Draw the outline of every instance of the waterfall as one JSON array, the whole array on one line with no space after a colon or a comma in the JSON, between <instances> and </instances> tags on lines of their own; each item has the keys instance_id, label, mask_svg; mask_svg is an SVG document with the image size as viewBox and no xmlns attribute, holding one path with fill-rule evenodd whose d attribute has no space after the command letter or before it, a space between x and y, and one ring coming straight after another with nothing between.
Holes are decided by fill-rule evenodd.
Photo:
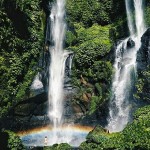
<instances>
[{"instance_id":1,"label":"waterfall","mask_svg":"<svg viewBox=\"0 0 150 150\"><path fill-rule=\"evenodd\" d=\"M130 35L133 35L134 33L134 25L132 11L130 5L131 7L131 0L125 0L126 10L128 23L128 27L130 32Z\"/></svg>"},{"instance_id":2,"label":"waterfall","mask_svg":"<svg viewBox=\"0 0 150 150\"><path fill-rule=\"evenodd\" d=\"M44 87L43 84L40 79L41 77L40 73L38 71L38 73L35 77L32 83L30 89L35 93L33 94L37 95L43 92L44 91Z\"/></svg>"},{"instance_id":3,"label":"waterfall","mask_svg":"<svg viewBox=\"0 0 150 150\"><path fill-rule=\"evenodd\" d=\"M68 52L63 50L63 43L64 39L65 31L66 26L64 21L65 9L65 0L57 0L56 3L54 3L52 7L50 16L49 16L51 20L51 33L52 39L51 43L53 43L53 46L49 48L51 56L51 61L49 71L49 89L48 93L49 105L49 117L52 122L53 126L53 142L51 143L57 143L59 130L63 122L63 101L64 93L63 88L64 84L65 66L65 62L67 58L69 53Z\"/></svg>"},{"instance_id":4,"label":"waterfall","mask_svg":"<svg viewBox=\"0 0 150 150\"><path fill-rule=\"evenodd\" d=\"M144 18L143 13L143 0L134 0L135 14L135 21L137 33L137 37L140 39L145 30Z\"/></svg>"},{"instance_id":5,"label":"waterfall","mask_svg":"<svg viewBox=\"0 0 150 150\"><path fill-rule=\"evenodd\" d=\"M117 132L123 130L127 123L129 122L130 118L130 113L132 105L133 96L132 92L134 83L136 76L136 55L141 45L140 39L145 30L145 28L143 16L143 5L142 0L133 0L135 12L135 24L134 21L132 11L130 5L132 1L130 0L125 0L128 23L128 27L130 32L130 37L122 41L118 44L116 48L115 61L114 65L115 71L114 77L112 85L112 95L109 106L109 113L108 124L106 128L111 132ZM132 45L128 46L129 42L130 44L132 41ZM135 33L134 26L136 26L136 31Z\"/></svg>"},{"instance_id":6,"label":"waterfall","mask_svg":"<svg viewBox=\"0 0 150 150\"><path fill-rule=\"evenodd\" d=\"M49 86L48 90L49 110L48 114L52 125L52 136L48 143L51 145L57 143L63 143L70 142L72 138L71 134L66 136L63 131L63 126L64 120L63 115L64 117L64 95L65 97L64 85L66 81L65 81L67 76L68 80L71 72L71 66L73 55L73 53L65 50L63 48L64 38L65 34L66 26L64 19L65 15L65 0L57 0L56 3L52 3L51 13L48 19L50 22L47 30L49 34L51 34L46 37L49 41L50 45L49 46L49 51L51 55L50 61L49 72Z\"/></svg>"}]
</instances>

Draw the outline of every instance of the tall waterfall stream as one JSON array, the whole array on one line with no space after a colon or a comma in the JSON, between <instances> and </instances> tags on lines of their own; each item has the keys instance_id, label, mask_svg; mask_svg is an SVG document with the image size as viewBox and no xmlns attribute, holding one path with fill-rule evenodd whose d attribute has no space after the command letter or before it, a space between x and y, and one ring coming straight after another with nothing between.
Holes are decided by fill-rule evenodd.
<instances>
[{"instance_id":1,"label":"tall waterfall stream","mask_svg":"<svg viewBox=\"0 0 150 150\"><path fill-rule=\"evenodd\" d=\"M68 142L72 139L71 134L69 136L61 135L62 134L63 116L63 111L64 101L63 103L64 97L64 85L65 69L66 61L68 57L71 52L65 51L63 49L63 44L65 32L66 27L64 19L65 11L65 0L58 0L54 3L51 11L51 15L49 16L51 20L51 32L52 40L51 42L55 44L53 46L49 48L51 56L51 61L49 71L49 88L48 92L49 108L49 117L52 122L53 127L52 131L53 137L51 140L51 144L57 143ZM69 65L69 69L71 68Z\"/></svg>"},{"instance_id":2,"label":"tall waterfall stream","mask_svg":"<svg viewBox=\"0 0 150 150\"><path fill-rule=\"evenodd\" d=\"M141 0L133 0L135 12L135 21L134 23L133 16L133 11L130 6L131 5L131 1L129 0L125 0L127 17L128 22L128 26L130 33L130 37L122 41L117 45L116 50L114 67L115 69L115 73L112 85L112 97L110 102L109 113L108 123L107 128L108 128L110 132L117 132L123 130L123 129L126 125L130 119L131 102L133 98L132 94L133 84L134 86L134 81L136 77L136 55L141 45L141 37L145 30L144 18L143 13L143 1ZM128 47L126 42L133 40L134 44L135 43L132 47Z\"/></svg>"}]
</instances>

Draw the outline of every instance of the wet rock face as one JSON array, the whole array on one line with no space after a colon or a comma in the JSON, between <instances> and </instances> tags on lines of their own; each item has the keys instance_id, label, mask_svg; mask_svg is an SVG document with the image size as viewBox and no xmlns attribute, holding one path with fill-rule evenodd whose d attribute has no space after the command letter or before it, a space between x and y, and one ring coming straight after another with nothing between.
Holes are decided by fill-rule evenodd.
<instances>
[{"instance_id":1,"label":"wet rock face","mask_svg":"<svg viewBox=\"0 0 150 150\"><path fill-rule=\"evenodd\" d=\"M10 111L9 115L1 120L0 121L0 128L1 128L5 127L6 129L19 130L27 129L31 128L45 125L49 123L49 119L46 118L47 114L48 104L47 98L48 99L47 93L43 93L36 96L25 100L20 102Z\"/></svg>"},{"instance_id":2,"label":"wet rock face","mask_svg":"<svg viewBox=\"0 0 150 150\"><path fill-rule=\"evenodd\" d=\"M16 131L20 130L24 130L34 128L48 125L52 123L48 116L48 111L49 105L48 98L48 94L45 92L30 98L18 103L11 111L9 115L10 116L8 116L2 120L0 120L0 128L6 127L4 128L9 129ZM64 123L72 123L81 118L84 116L83 107L78 104L73 103L72 98L73 93L66 93L65 97L64 98Z\"/></svg>"},{"instance_id":3,"label":"wet rock face","mask_svg":"<svg viewBox=\"0 0 150 150\"><path fill-rule=\"evenodd\" d=\"M45 12L47 16L49 16L51 11L52 3L54 0L42 0L41 5L41 6Z\"/></svg>"},{"instance_id":4,"label":"wet rock face","mask_svg":"<svg viewBox=\"0 0 150 150\"><path fill-rule=\"evenodd\" d=\"M127 48L133 48L135 46L135 42L131 39L133 38L129 38L127 42Z\"/></svg>"},{"instance_id":5,"label":"wet rock face","mask_svg":"<svg viewBox=\"0 0 150 150\"><path fill-rule=\"evenodd\" d=\"M146 69L149 64L150 66L150 29L149 27L143 35L141 39L141 47L137 53L137 65L138 63L137 68L140 72L140 70L144 70Z\"/></svg>"},{"instance_id":6,"label":"wet rock face","mask_svg":"<svg viewBox=\"0 0 150 150\"><path fill-rule=\"evenodd\" d=\"M32 103L28 103L26 104L22 104L18 105L15 109L15 115L25 116L29 116L31 114L31 110L32 111L36 108L36 104Z\"/></svg>"}]
</instances>

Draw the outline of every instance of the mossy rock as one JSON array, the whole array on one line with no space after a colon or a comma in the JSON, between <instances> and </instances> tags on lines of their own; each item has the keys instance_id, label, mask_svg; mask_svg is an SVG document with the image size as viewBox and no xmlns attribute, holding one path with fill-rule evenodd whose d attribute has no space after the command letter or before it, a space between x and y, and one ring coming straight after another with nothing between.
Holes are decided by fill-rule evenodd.
<instances>
[{"instance_id":1,"label":"mossy rock","mask_svg":"<svg viewBox=\"0 0 150 150\"><path fill-rule=\"evenodd\" d=\"M106 129L105 129L99 125L97 126L88 134L86 139L87 139L88 142L93 142L99 144L100 143L102 138L105 138L108 134L109 131Z\"/></svg>"}]
</instances>

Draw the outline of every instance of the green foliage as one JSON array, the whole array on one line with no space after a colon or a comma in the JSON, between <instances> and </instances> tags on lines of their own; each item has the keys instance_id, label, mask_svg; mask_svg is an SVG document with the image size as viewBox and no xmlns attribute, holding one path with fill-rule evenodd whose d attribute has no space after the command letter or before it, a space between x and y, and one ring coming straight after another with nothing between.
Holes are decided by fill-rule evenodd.
<instances>
[{"instance_id":1,"label":"green foliage","mask_svg":"<svg viewBox=\"0 0 150 150\"><path fill-rule=\"evenodd\" d=\"M126 16L125 3L121 1L113 0L104 0L98 1L90 0L84 0L80 1L80 0L75 1L71 0L67 0L67 20L69 25L69 29L67 33L67 42L68 49L73 51L75 54L74 58L73 71L72 79L75 86L79 87L83 86L82 90L77 96L77 101L82 100L81 95L86 92L87 84L86 85L80 82L81 76L82 75L86 82L92 85L92 92L91 92L93 96L90 100L90 106L89 110L91 114L94 110L99 108L99 106L109 99L110 95L110 89L112 72L112 62L106 59L108 54L109 56L112 45L112 41L117 41L118 39L127 37L129 34ZM143 84L140 84L139 90L146 90L146 85L144 81ZM148 6L147 8L147 12L146 17L148 21L149 18ZM100 96L99 93L99 89L102 89ZM140 94L135 95L141 98ZM99 88L95 87L99 84ZM146 80L142 78L141 80Z\"/></svg>"},{"instance_id":2,"label":"green foliage","mask_svg":"<svg viewBox=\"0 0 150 150\"><path fill-rule=\"evenodd\" d=\"M97 150L106 149L106 150L113 149L123 150L132 149L132 150L143 149L143 150L150 149L150 119L149 121L150 115L150 105L148 106L146 106L137 110L134 116L134 121L130 124L128 124L126 128L121 132L115 133L106 133L106 131L100 127L99 126L95 128L92 132L89 133L87 137L87 141L82 143L80 146L80 148L81 150L90 149L88 150L93 149Z\"/></svg>"},{"instance_id":3,"label":"green foliage","mask_svg":"<svg viewBox=\"0 0 150 150\"><path fill-rule=\"evenodd\" d=\"M90 78L93 78L90 80L93 80L91 81L95 83L99 82L104 83L109 83L110 85L111 81L111 77L113 68L112 69L112 64L108 61L95 61L93 65L92 64L91 68L88 69L88 74L86 75Z\"/></svg>"},{"instance_id":4,"label":"green foliage","mask_svg":"<svg viewBox=\"0 0 150 150\"><path fill-rule=\"evenodd\" d=\"M150 116L150 110L149 112L150 108L150 105L143 107L137 110L135 114L134 113L134 118L137 122L138 121L142 120L145 121L143 120L148 121L150 120L148 119Z\"/></svg>"},{"instance_id":5,"label":"green foliage","mask_svg":"<svg viewBox=\"0 0 150 150\"><path fill-rule=\"evenodd\" d=\"M83 0L81 1L67 0L67 15L71 21L76 22L81 22L87 27L92 26L92 24L97 23L102 24L100 25L105 25L111 22L110 15L111 10L112 6L112 0L102 0L102 2L93 0Z\"/></svg>"},{"instance_id":6,"label":"green foliage","mask_svg":"<svg viewBox=\"0 0 150 150\"><path fill-rule=\"evenodd\" d=\"M150 115L150 105L146 106L137 110L135 114L134 113L134 118L135 118L132 124L130 124L123 130L124 140L128 146L134 149L149 149L150 147L150 129L149 131L150 127L150 119L149 121Z\"/></svg>"},{"instance_id":7,"label":"green foliage","mask_svg":"<svg viewBox=\"0 0 150 150\"><path fill-rule=\"evenodd\" d=\"M124 16L120 16L112 25L110 31L110 36L111 40L113 40L115 42L119 39L128 37L129 36L129 32L127 22L126 15L122 15Z\"/></svg>"},{"instance_id":8,"label":"green foliage","mask_svg":"<svg viewBox=\"0 0 150 150\"><path fill-rule=\"evenodd\" d=\"M76 37L72 32L68 30L66 33L66 45L69 46L73 46L76 42Z\"/></svg>"},{"instance_id":9,"label":"green foliage","mask_svg":"<svg viewBox=\"0 0 150 150\"><path fill-rule=\"evenodd\" d=\"M102 97L102 89L100 85L101 84L96 83L95 86L95 87L97 91L97 95L101 97Z\"/></svg>"},{"instance_id":10,"label":"green foliage","mask_svg":"<svg viewBox=\"0 0 150 150\"><path fill-rule=\"evenodd\" d=\"M8 150L25 150L25 149L21 141L21 140L14 132L10 131L6 130L8 131L3 131L8 134L8 139L4 139L4 140L8 140L8 145L7 146Z\"/></svg>"},{"instance_id":11,"label":"green foliage","mask_svg":"<svg viewBox=\"0 0 150 150\"><path fill-rule=\"evenodd\" d=\"M110 26L101 26L97 24L93 24L93 26L92 27L85 29L87 28L85 28L80 24L75 23L74 25L77 33L78 37L77 36L78 41L80 44L87 41L98 40L102 40L102 43L105 43L109 45L110 47L111 45L109 37L109 32Z\"/></svg>"},{"instance_id":12,"label":"green foliage","mask_svg":"<svg viewBox=\"0 0 150 150\"><path fill-rule=\"evenodd\" d=\"M113 0L103 0L99 1L91 0L81 0L83 1L76 0L78 1L71 0L67 0L67 8L66 6L67 12L67 19L69 23L70 24L74 24L78 23L82 24L83 27L89 28L90 27L94 25L92 24L96 24L106 27L104 26L112 24L112 27L110 31L111 39L115 41L120 38L124 38L124 37L128 36L127 20L126 19L125 3L121 1ZM92 31L91 34L92 36Z\"/></svg>"},{"instance_id":13,"label":"green foliage","mask_svg":"<svg viewBox=\"0 0 150 150\"><path fill-rule=\"evenodd\" d=\"M112 66L110 62L102 61L95 61L94 65L90 68L88 69L88 73L86 77L88 77L89 81L92 81L90 82L95 83L94 88L95 86L95 96L92 97L91 100L89 112L91 114L100 107L103 103L109 99L110 93L110 87L112 71Z\"/></svg>"},{"instance_id":14,"label":"green foliage","mask_svg":"<svg viewBox=\"0 0 150 150\"><path fill-rule=\"evenodd\" d=\"M88 84L89 82L92 91L89 93L93 94L93 96L90 100L89 112L90 114L100 107L102 103L108 99L109 95L109 91L111 79L112 71L112 64L104 58L107 56L111 49L112 44L110 39L109 36L109 32L110 26L105 26L103 27L96 24L89 28L84 28L81 24L77 23L74 23L74 35L72 31L67 32L70 34L70 43L68 49L73 51L75 54L74 59L73 70L72 81L74 85L78 87L80 91L73 101L75 101L81 105L82 105L83 101L82 95L90 92L87 92L87 87L79 81L82 75L84 79ZM99 85L102 90L100 95L96 86L96 82L98 86Z\"/></svg>"},{"instance_id":15,"label":"green foliage","mask_svg":"<svg viewBox=\"0 0 150 150\"><path fill-rule=\"evenodd\" d=\"M28 96L28 93L30 89L29 90L32 80L33 82L33 77L35 76L35 72L37 71L29 70L28 71L24 77L24 82L19 85L17 94L16 95L16 100L18 100L18 101L24 98L28 98L25 96ZM35 63L33 60L29 66L30 69L32 66L34 66L34 62Z\"/></svg>"},{"instance_id":16,"label":"green foliage","mask_svg":"<svg viewBox=\"0 0 150 150\"><path fill-rule=\"evenodd\" d=\"M23 0L25 1L10 0L8 3L8 0L3 0L3 3L1 3L0 18L1 16L0 26L0 30L1 34L0 39L1 50L0 65L2 66L0 69L0 76L1 76L0 80L1 84L0 91L0 116L5 115L9 110L12 106L25 97L36 71L33 67L37 65L39 55L42 48L43 36L44 31L41 22L41 10L39 6L39 0L34 1Z\"/></svg>"},{"instance_id":17,"label":"green foliage","mask_svg":"<svg viewBox=\"0 0 150 150\"><path fill-rule=\"evenodd\" d=\"M147 6L145 10L145 22L148 27L150 26L150 16L149 18L150 10L150 6Z\"/></svg>"},{"instance_id":18,"label":"green foliage","mask_svg":"<svg viewBox=\"0 0 150 150\"><path fill-rule=\"evenodd\" d=\"M77 39L78 45L73 47L69 47L75 52L75 63L77 70L82 71L83 71L84 68L85 70L93 65L95 61L99 60L107 54L109 53L111 47L111 43L109 39L109 27L103 27L96 25L94 25L90 28L86 29L81 26L82 25L76 24Z\"/></svg>"},{"instance_id":19,"label":"green foliage","mask_svg":"<svg viewBox=\"0 0 150 150\"><path fill-rule=\"evenodd\" d=\"M72 148L69 144L65 143L60 143L62 144L54 144L53 146L49 147L44 147L44 150L72 150Z\"/></svg>"},{"instance_id":20,"label":"green foliage","mask_svg":"<svg viewBox=\"0 0 150 150\"><path fill-rule=\"evenodd\" d=\"M100 103L101 105L102 97L94 96L91 98L90 108L89 109L89 114L91 114L95 112L95 110L97 110L99 106Z\"/></svg>"},{"instance_id":21,"label":"green foliage","mask_svg":"<svg viewBox=\"0 0 150 150\"><path fill-rule=\"evenodd\" d=\"M149 70L150 66L148 66L147 70L143 71L139 73L139 77L136 83L136 93L134 95L135 98L140 100L144 100L145 101L150 102L150 93L149 95L150 87L150 72Z\"/></svg>"},{"instance_id":22,"label":"green foliage","mask_svg":"<svg viewBox=\"0 0 150 150\"><path fill-rule=\"evenodd\" d=\"M106 25L110 24L115 20L119 18L125 11L125 9L124 2L115 0L103 0L99 1L91 0L76 0L78 1L71 0L67 0L67 12L68 20L72 22L82 22L85 27L91 27L94 23L98 23L100 25ZM117 13L120 12L119 14Z\"/></svg>"}]
</instances>

